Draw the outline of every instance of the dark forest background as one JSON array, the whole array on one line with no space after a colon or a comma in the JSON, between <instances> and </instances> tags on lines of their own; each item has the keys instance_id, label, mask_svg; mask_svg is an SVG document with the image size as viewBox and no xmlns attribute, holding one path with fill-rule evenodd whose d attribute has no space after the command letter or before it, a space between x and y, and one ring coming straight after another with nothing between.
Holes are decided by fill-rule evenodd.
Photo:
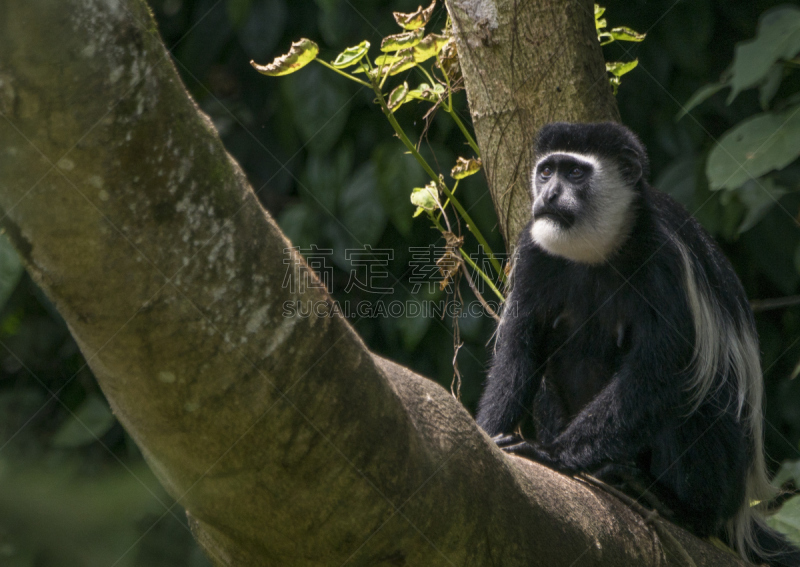
<instances>
[{"instance_id":1,"label":"dark forest background","mask_svg":"<svg viewBox=\"0 0 800 567\"><path fill-rule=\"evenodd\" d=\"M248 61L268 62L301 36L315 40L329 60L346 47L367 38L374 44L398 30L390 12L415 10L419 0L150 0L162 35L191 94L214 122L227 148L243 167L263 203L297 247L334 250L323 258L334 297L342 303L447 298L435 285L415 290L412 249L444 244L424 216L414 219L409 192L426 181L422 170L403 150L369 91L314 64L285 78L267 78L253 70ZM25 273L18 277L14 259L0 246L0 566L25 567L208 565L188 533L183 511L161 491L131 440L114 419L86 363L57 312ZM767 0L607 0L609 27L625 25L648 35L642 44L616 42L605 47L607 61L639 59L639 67L623 77L617 97L623 122L637 132L650 151L653 182L685 204L713 234L735 266L752 301L786 297L800 293L800 199L797 164L792 164L773 179L781 188L778 201L750 198L746 191L710 192L704 166L715 141L743 120L762 111L757 90L744 91L728 106L724 90L676 121L676 114L701 86L717 81L733 60L735 44L755 36L759 15L778 4ZM760 305L757 317L767 392L766 444L773 471L783 462L800 458L800 381L792 379L800 362L800 303L781 306ZM449 387L453 380L454 326L449 317L353 317L352 322L371 349ZM457 320L462 346L458 356L462 402L473 411L486 373L495 322L489 317L464 316ZM420 146L425 156L447 173L458 156L470 154L457 128L445 115L434 116ZM354 266L342 251L362 247L394 251L373 286L394 288L391 293L373 293L355 288L346 292ZM461 182L461 199L495 250L504 250L483 174ZM407 104L397 112L398 121L419 140L426 125L423 106ZM774 100L788 99L799 90L796 77L788 75ZM428 30L443 28L447 14L439 5ZM464 92L456 97L463 120L470 123ZM461 282L464 301L474 301L470 290ZM474 241L467 238L467 250L478 251Z\"/></svg>"}]
</instances>

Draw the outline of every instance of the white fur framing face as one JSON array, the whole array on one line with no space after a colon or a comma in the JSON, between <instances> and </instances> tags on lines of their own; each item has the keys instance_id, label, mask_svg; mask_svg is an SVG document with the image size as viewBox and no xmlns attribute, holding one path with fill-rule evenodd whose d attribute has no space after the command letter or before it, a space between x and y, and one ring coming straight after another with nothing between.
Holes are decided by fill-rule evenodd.
<instances>
[{"instance_id":1,"label":"white fur framing face","mask_svg":"<svg viewBox=\"0 0 800 567\"><path fill-rule=\"evenodd\" d=\"M534 197L538 199L537 177L536 173L541 162L555 155L564 156L589 165L593 170L590 181L591 187L587 200L586 212L576 218L575 223L567 229L550 218L535 219L531 229L532 239L548 253L581 263L596 264L603 262L624 243L632 226L634 213L632 206L635 196L634 189L624 182L615 164L601 162L594 156L564 152L554 152L539 159L534 169ZM563 199L574 199L569 195L564 195Z\"/></svg>"}]
</instances>

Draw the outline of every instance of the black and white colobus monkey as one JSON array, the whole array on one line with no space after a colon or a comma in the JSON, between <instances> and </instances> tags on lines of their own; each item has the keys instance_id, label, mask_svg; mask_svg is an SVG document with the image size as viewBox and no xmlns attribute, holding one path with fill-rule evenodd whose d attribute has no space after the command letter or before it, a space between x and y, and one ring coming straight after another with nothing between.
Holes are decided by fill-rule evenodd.
<instances>
[{"instance_id":1,"label":"black and white colobus monkey","mask_svg":"<svg viewBox=\"0 0 800 567\"><path fill-rule=\"evenodd\" d=\"M678 519L701 536L718 535L727 540L746 558L780 566L800 566L800 551L765 526L749 503L769 495L762 444L762 379L757 336L750 306L734 270L703 228L679 204L647 184L648 161L644 147L629 129L614 123L582 124L553 123L539 131L533 180L533 219L521 234L512 273L513 286L497 331L495 356L477 415L478 424L506 451L531 458L564 472L595 471L610 464L634 466L651 480ZM513 432L531 410L536 429L536 441L524 441Z\"/></svg>"}]
</instances>

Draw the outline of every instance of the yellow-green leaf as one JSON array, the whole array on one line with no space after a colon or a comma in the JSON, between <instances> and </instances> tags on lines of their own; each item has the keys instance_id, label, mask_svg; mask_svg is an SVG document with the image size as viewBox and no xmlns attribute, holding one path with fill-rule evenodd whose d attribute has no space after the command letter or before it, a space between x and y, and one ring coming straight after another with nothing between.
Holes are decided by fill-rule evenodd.
<instances>
[{"instance_id":1,"label":"yellow-green leaf","mask_svg":"<svg viewBox=\"0 0 800 567\"><path fill-rule=\"evenodd\" d=\"M598 32L603 29L607 26L607 20L605 19L600 19L596 20L596 29Z\"/></svg>"},{"instance_id":2,"label":"yellow-green leaf","mask_svg":"<svg viewBox=\"0 0 800 567\"><path fill-rule=\"evenodd\" d=\"M622 26L624 27L617 27L610 30L611 36L616 40L634 42L640 42L644 40L646 36L646 34L636 32L630 28Z\"/></svg>"},{"instance_id":3,"label":"yellow-green leaf","mask_svg":"<svg viewBox=\"0 0 800 567\"><path fill-rule=\"evenodd\" d=\"M409 99L423 100L429 102L434 103L438 102L441 97L445 92L445 88L441 85L437 83L432 87L426 83L421 83L416 89L409 91L408 96Z\"/></svg>"},{"instance_id":4,"label":"yellow-green leaf","mask_svg":"<svg viewBox=\"0 0 800 567\"><path fill-rule=\"evenodd\" d=\"M421 5L414 13L408 13L394 12L393 14L397 24L406 30L415 30L424 27L429 21L435 6L437 0L433 0L429 7L423 9Z\"/></svg>"},{"instance_id":5,"label":"yellow-green leaf","mask_svg":"<svg viewBox=\"0 0 800 567\"><path fill-rule=\"evenodd\" d=\"M483 166L480 158L475 158L467 159L459 157L456 164L451 171L451 177L457 180L460 180L479 172Z\"/></svg>"},{"instance_id":6,"label":"yellow-green leaf","mask_svg":"<svg viewBox=\"0 0 800 567\"><path fill-rule=\"evenodd\" d=\"M598 39L600 43L601 46L609 44L613 42L614 41L614 37L608 32L602 32L598 34Z\"/></svg>"},{"instance_id":7,"label":"yellow-green leaf","mask_svg":"<svg viewBox=\"0 0 800 567\"><path fill-rule=\"evenodd\" d=\"M423 38L418 45L413 48L413 52L414 58L417 63L421 63L437 55L442 50L449 40L449 38L435 34L430 34Z\"/></svg>"},{"instance_id":8,"label":"yellow-green leaf","mask_svg":"<svg viewBox=\"0 0 800 567\"><path fill-rule=\"evenodd\" d=\"M370 47L370 43L368 41L364 41L357 45L346 49L336 57L336 58L332 63L333 66L339 69L343 69L356 64L366 55Z\"/></svg>"},{"instance_id":9,"label":"yellow-green leaf","mask_svg":"<svg viewBox=\"0 0 800 567\"><path fill-rule=\"evenodd\" d=\"M396 75L413 67L416 65L413 54L408 54L388 68L386 67L383 68L381 73L383 76L387 71L390 76Z\"/></svg>"},{"instance_id":10,"label":"yellow-green leaf","mask_svg":"<svg viewBox=\"0 0 800 567\"><path fill-rule=\"evenodd\" d=\"M318 45L311 40L303 38L298 41L293 43L290 50L287 54L275 58L272 63L264 65L257 64L253 60L249 63L259 72L265 75L272 76L280 76L290 74L302 68L315 59L319 51Z\"/></svg>"},{"instance_id":11,"label":"yellow-green leaf","mask_svg":"<svg viewBox=\"0 0 800 567\"><path fill-rule=\"evenodd\" d=\"M424 36L424 29L421 28L416 30L404 33L388 36L382 41L381 48L382 51L387 52L399 51L405 49L418 45Z\"/></svg>"},{"instance_id":12,"label":"yellow-green leaf","mask_svg":"<svg viewBox=\"0 0 800 567\"><path fill-rule=\"evenodd\" d=\"M616 77L620 77L634 69L638 64L638 59L634 59L633 61L627 62L607 62L606 67L607 71L611 73Z\"/></svg>"},{"instance_id":13,"label":"yellow-green leaf","mask_svg":"<svg viewBox=\"0 0 800 567\"><path fill-rule=\"evenodd\" d=\"M399 61L404 57L398 54L391 54L387 53L379 56L375 59L375 66L390 66Z\"/></svg>"},{"instance_id":14,"label":"yellow-green leaf","mask_svg":"<svg viewBox=\"0 0 800 567\"><path fill-rule=\"evenodd\" d=\"M368 71L362 68L353 71L354 74L365 73L371 78L375 80L387 75L392 76L409 69L416 65L413 56L413 50L409 49L402 52L398 52L398 56L389 56L384 59L383 55L375 59L378 66Z\"/></svg>"},{"instance_id":15,"label":"yellow-green leaf","mask_svg":"<svg viewBox=\"0 0 800 567\"><path fill-rule=\"evenodd\" d=\"M602 7L597 4L594 4L594 14L595 20L599 19L604 13L606 9L606 8Z\"/></svg>"},{"instance_id":16,"label":"yellow-green leaf","mask_svg":"<svg viewBox=\"0 0 800 567\"><path fill-rule=\"evenodd\" d=\"M387 107L393 112L407 101L407 97L409 90L408 83L404 82L403 84L395 88L389 95L387 99Z\"/></svg>"},{"instance_id":17,"label":"yellow-green leaf","mask_svg":"<svg viewBox=\"0 0 800 567\"><path fill-rule=\"evenodd\" d=\"M416 217L424 211L433 211L437 209L439 205L439 200L438 189L435 182L432 181L424 187L420 188L418 187L413 189L410 197L411 203L418 207L413 216Z\"/></svg>"}]
</instances>

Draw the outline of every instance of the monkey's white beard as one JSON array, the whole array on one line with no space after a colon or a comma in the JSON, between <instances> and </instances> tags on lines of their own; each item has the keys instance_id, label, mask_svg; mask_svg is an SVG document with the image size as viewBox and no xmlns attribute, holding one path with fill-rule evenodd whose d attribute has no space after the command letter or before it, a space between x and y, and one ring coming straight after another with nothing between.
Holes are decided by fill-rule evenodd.
<instances>
[{"instance_id":1,"label":"monkey's white beard","mask_svg":"<svg viewBox=\"0 0 800 567\"><path fill-rule=\"evenodd\" d=\"M625 243L632 227L635 215L633 208L635 193L633 188L625 185L617 171L612 168L602 168L600 163L585 156L579 157L592 162L595 168L596 184L597 189L591 197L592 205L592 214L577 219L571 227L564 228L550 218L535 219L531 229L531 235L534 241L547 252L577 262L591 264L598 264L604 261Z\"/></svg>"},{"instance_id":2,"label":"monkey's white beard","mask_svg":"<svg viewBox=\"0 0 800 567\"><path fill-rule=\"evenodd\" d=\"M611 236L583 223L565 229L556 222L549 218L543 218L535 221L532 227L531 232L534 241L547 252L553 255L560 256L576 262L591 264L597 264L602 262L618 247L619 241L618 235Z\"/></svg>"}]
</instances>

